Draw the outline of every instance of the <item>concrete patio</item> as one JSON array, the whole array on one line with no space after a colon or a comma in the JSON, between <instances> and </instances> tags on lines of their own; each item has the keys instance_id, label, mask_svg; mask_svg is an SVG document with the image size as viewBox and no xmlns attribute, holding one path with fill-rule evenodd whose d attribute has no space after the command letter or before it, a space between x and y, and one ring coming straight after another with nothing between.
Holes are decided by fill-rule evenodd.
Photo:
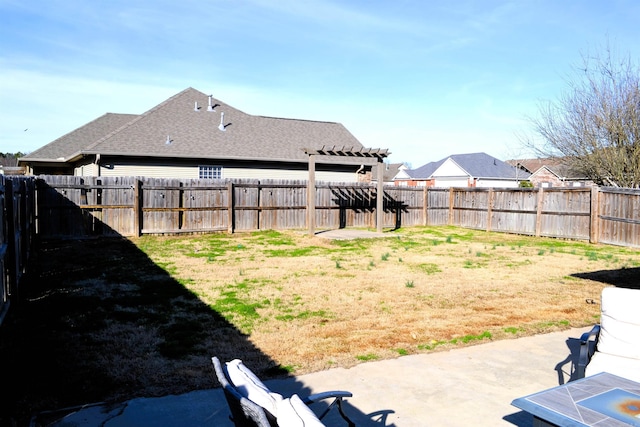
<instances>
[{"instance_id":1,"label":"concrete patio","mask_svg":"<svg viewBox=\"0 0 640 427\"><path fill-rule=\"evenodd\" d=\"M351 391L354 397L347 399L346 411L359 426L395 427L432 426L533 426L532 417L510 405L513 399L562 384L569 380L573 361L577 359L580 335L590 328L582 328L515 339L497 341L446 351L400 357L396 359L364 363L348 369L338 368L281 380L265 381L268 387L285 395L296 393L302 396L310 393L338 389ZM175 396L136 399L112 406L95 405L76 410L48 425L59 427L191 426L234 426L229 420L228 408L221 389L214 388ZM335 410L324 420L327 426L345 426ZM217 385L212 368L211 387ZM32 426L41 425L35 417Z\"/></svg>"}]
</instances>

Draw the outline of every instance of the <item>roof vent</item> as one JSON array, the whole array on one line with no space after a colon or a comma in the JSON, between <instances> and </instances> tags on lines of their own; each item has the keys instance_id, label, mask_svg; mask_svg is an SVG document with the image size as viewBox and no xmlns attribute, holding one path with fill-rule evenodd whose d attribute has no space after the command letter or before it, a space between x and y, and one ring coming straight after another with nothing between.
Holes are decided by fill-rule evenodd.
<instances>
[{"instance_id":1,"label":"roof vent","mask_svg":"<svg viewBox=\"0 0 640 427\"><path fill-rule=\"evenodd\" d=\"M221 112L221 116L220 123L218 127L219 130L221 131L225 131L225 127L223 123L224 117L224 112Z\"/></svg>"},{"instance_id":2,"label":"roof vent","mask_svg":"<svg viewBox=\"0 0 640 427\"><path fill-rule=\"evenodd\" d=\"M208 100L208 106L207 111L213 112L215 111L213 103L213 99L212 95L209 95Z\"/></svg>"},{"instance_id":3,"label":"roof vent","mask_svg":"<svg viewBox=\"0 0 640 427\"><path fill-rule=\"evenodd\" d=\"M196 101L195 100L194 111L199 111L200 109L199 105L198 107L198 102Z\"/></svg>"},{"instance_id":4,"label":"roof vent","mask_svg":"<svg viewBox=\"0 0 640 427\"><path fill-rule=\"evenodd\" d=\"M169 135L168 134L165 142L166 145L170 145L173 141L171 139Z\"/></svg>"}]
</instances>

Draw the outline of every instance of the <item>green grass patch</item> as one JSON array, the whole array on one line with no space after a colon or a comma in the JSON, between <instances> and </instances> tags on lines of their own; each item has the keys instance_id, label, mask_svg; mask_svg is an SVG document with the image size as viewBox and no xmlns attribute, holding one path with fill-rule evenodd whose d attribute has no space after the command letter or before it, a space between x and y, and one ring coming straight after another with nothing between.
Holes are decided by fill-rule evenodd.
<instances>
[{"instance_id":1,"label":"green grass patch","mask_svg":"<svg viewBox=\"0 0 640 427\"><path fill-rule=\"evenodd\" d=\"M308 319L313 317L326 318L330 317L325 310L312 311L306 310L293 315L294 314L286 314L275 316L276 319L282 321L290 321L302 319Z\"/></svg>"},{"instance_id":2,"label":"green grass patch","mask_svg":"<svg viewBox=\"0 0 640 427\"><path fill-rule=\"evenodd\" d=\"M268 257L282 257L289 258L298 257L309 256L313 254L318 251L323 252L320 248L311 246L307 247L298 247L287 249L269 249L262 252Z\"/></svg>"},{"instance_id":3,"label":"green grass patch","mask_svg":"<svg viewBox=\"0 0 640 427\"><path fill-rule=\"evenodd\" d=\"M480 341L486 339L492 339L492 334L488 331L486 331L479 335L466 335L460 338L455 338L451 340L450 341L451 344L456 344L460 342L464 343L468 343L472 341Z\"/></svg>"},{"instance_id":4,"label":"green grass patch","mask_svg":"<svg viewBox=\"0 0 640 427\"><path fill-rule=\"evenodd\" d=\"M369 361L376 360L380 357L372 353L369 353L365 355L357 355L356 358L357 360L362 361Z\"/></svg>"},{"instance_id":5,"label":"green grass patch","mask_svg":"<svg viewBox=\"0 0 640 427\"><path fill-rule=\"evenodd\" d=\"M429 275L438 273L442 271L438 265L439 264L433 263L422 263L418 264L411 265L411 269Z\"/></svg>"}]
</instances>

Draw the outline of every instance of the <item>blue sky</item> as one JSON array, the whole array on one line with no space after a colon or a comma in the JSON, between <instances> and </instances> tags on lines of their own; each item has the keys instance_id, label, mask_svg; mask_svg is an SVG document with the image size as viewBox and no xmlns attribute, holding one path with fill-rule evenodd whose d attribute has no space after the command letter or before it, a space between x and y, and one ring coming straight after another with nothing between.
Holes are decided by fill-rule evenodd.
<instances>
[{"instance_id":1,"label":"blue sky","mask_svg":"<svg viewBox=\"0 0 640 427\"><path fill-rule=\"evenodd\" d=\"M581 55L600 50L608 43L618 51L636 58L640 55L640 2L633 0L538 0L500 1L350 0L111 0L107 1L65 0L0 0L0 152L32 151L107 112L140 114L189 86L207 93L249 114L340 122L366 147L390 149L392 162L408 162L414 167L454 154L483 151L502 160L528 156L517 135L528 132L527 116L535 116L540 101L556 99L567 87L567 77L581 61Z\"/></svg>"}]
</instances>

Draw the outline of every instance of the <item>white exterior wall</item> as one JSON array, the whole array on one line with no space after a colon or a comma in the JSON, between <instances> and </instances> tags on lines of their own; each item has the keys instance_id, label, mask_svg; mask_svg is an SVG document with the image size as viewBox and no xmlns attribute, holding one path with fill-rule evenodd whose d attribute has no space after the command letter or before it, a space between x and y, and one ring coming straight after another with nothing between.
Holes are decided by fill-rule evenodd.
<instances>
[{"instance_id":1,"label":"white exterior wall","mask_svg":"<svg viewBox=\"0 0 640 427\"><path fill-rule=\"evenodd\" d=\"M476 183L476 187L481 188L519 188L519 181L511 180L497 180L483 179L479 179Z\"/></svg>"},{"instance_id":2,"label":"white exterior wall","mask_svg":"<svg viewBox=\"0 0 640 427\"><path fill-rule=\"evenodd\" d=\"M461 187L468 187L469 175L454 162L450 159L447 159L431 176L434 180L434 187L440 188Z\"/></svg>"},{"instance_id":3,"label":"white exterior wall","mask_svg":"<svg viewBox=\"0 0 640 427\"><path fill-rule=\"evenodd\" d=\"M444 177L455 177L464 176L465 178L469 176L467 172L460 168L455 162L448 158L438 169L436 169L432 175L432 177L437 179L439 176Z\"/></svg>"},{"instance_id":4,"label":"white exterior wall","mask_svg":"<svg viewBox=\"0 0 640 427\"><path fill-rule=\"evenodd\" d=\"M468 187L468 179L466 176L461 178L453 177L444 178L438 179L437 177L434 181L434 187L440 188L461 187Z\"/></svg>"}]
</instances>

